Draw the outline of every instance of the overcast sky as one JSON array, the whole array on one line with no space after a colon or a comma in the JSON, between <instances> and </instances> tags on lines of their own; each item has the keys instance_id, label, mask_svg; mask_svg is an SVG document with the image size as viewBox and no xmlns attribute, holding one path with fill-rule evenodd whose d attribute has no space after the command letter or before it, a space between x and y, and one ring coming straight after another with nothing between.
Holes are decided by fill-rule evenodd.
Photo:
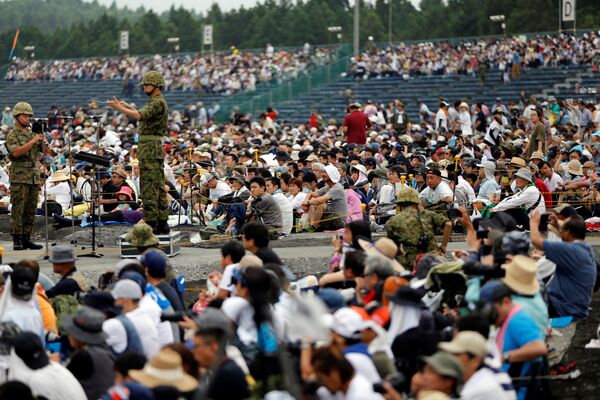
<instances>
[{"instance_id":1,"label":"overcast sky","mask_svg":"<svg viewBox=\"0 0 600 400\"><path fill-rule=\"evenodd\" d=\"M150 8L159 13L169 9L173 4L177 7L182 6L188 9L192 9L199 12L208 10L213 2L217 2L222 10L226 11L232 9L238 9L243 3L247 9L248 8L256 4L258 0L182 0L116 0L117 5L120 7L126 6L131 9L136 9L143 4L146 8ZM113 0L97 0L100 4L110 5ZM421 0L410 0L413 4L418 5Z\"/></svg>"}]
</instances>

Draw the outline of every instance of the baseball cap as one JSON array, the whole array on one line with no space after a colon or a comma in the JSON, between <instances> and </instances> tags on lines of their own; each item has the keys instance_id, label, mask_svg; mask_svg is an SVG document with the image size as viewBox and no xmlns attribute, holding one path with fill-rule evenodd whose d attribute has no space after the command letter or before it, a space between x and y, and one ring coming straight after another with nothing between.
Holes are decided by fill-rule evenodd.
<instances>
[{"instance_id":1,"label":"baseball cap","mask_svg":"<svg viewBox=\"0 0 600 400\"><path fill-rule=\"evenodd\" d=\"M148 274L151 276L162 276L165 274L167 267L167 258L164 252L160 250L156 249L149 249L140 257L140 261L142 265L148 269Z\"/></svg>"},{"instance_id":2,"label":"baseball cap","mask_svg":"<svg viewBox=\"0 0 600 400\"><path fill-rule=\"evenodd\" d=\"M333 314L331 329L336 333L343 337L351 339L359 339L362 331L366 328L366 325L359 313L348 307L343 307Z\"/></svg>"},{"instance_id":3,"label":"baseball cap","mask_svg":"<svg viewBox=\"0 0 600 400\"><path fill-rule=\"evenodd\" d=\"M434 371L443 376L454 378L458 383L462 383L464 370L457 357L452 354L443 351L439 351L431 356L423 358L426 364L430 366Z\"/></svg>"},{"instance_id":4,"label":"baseball cap","mask_svg":"<svg viewBox=\"0 0 600 400\"><path fill-rule=\"evenodd\" d=\"M442 342L437 346L442 350L451 354L468 353L480 357L484 357L488 354L487 343L485 338L480 333L473 331L461 331L456 334L451 342Z\"/></svg>"},{"instance_id":5,"label":"baseball cap","mask_svg":"<svg viewBox=\"0 0 600 400\"><path fill-rule=\"evenodd\" d=\"M17 264L13 269L11 276L12 294L16 297L23 300L28 301L32 298L36 282L37 284L38 274L33 269L26 266Z\"/></svg>"},{"instance_id":6,"label":"baseball cap","mask_svg":"<svg viewBox=\"0 0 600 400\"><path fill-rule=\"evenodd\" d=\"M29 368L35 370L43 368L49 364L49 359L42 345L39 335L28 331L24 331L17 334L13 339L13 347L16 354Z\"/></svg>"},{"instance_id":7,"label":"baseball cap","mask_svg":"<svg viewBox=\"0 0 600 400\"><path fill-rule=\"evenodd\" d=\"M142 298L142 292L140 286L135 281L128 279L120 279L115 285L112 291L112 294L115 299L121 299L119 298L128 299L134 299L138 300Z\"/></svg>"},{"instance_id":8,"label":"baseball cap","mask_svg":"<svg viewBox=\"0 0 600 400\"><path fill-rule=\"evenodd\" d=\"M427 174L430 174L441 177L442 175L441 171L437 168L429 168L427 172Z\"/></svg>"},{"instance_id":9,"label":"baseball cap","mask_svg":"<svg viewBox=\"0 0 600 400\"><path fill-rule=\"evenodd\" d=\"M203 332L201 331L219 330L223 332L228 335L231 334L231 327L228 319L224 313L220 310L212 307L207 307L202 313L195 317L195 321L198 326L198 331Z\"/></svg>"}]
</instances>

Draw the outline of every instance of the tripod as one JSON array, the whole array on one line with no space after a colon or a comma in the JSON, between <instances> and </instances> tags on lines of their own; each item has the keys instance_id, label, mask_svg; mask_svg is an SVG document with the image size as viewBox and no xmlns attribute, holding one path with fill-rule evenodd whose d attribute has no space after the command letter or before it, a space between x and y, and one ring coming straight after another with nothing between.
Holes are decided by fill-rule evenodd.
<instances>
[{"instance_id":1,"label":"tripod","mask_svg":"<svg viewBox=\"0 0 600 400\"><path fill-rule=\"evenodd\" d=\"M91 209L92 231L92 249L90 254L83 254L79 257L85 257L100 258L104 255L96 252L96 224L95 217L96 201L98 202L98 206L100 206L100 196L99 183L96 178L96 171L92 170L90 185L92 189L91 194Z\"/></svg>"}]
</instances>

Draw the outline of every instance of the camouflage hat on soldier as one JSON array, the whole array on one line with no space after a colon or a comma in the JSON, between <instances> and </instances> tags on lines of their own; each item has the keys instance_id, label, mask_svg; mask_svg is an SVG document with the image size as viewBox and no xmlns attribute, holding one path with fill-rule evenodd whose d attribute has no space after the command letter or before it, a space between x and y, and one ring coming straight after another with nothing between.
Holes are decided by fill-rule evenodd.
<instances>
[{"instance_id":1,"label":"camouflage hat on soldier","mask_svg":"<svg viewBox=\"0 0 600 400\"><path fill-rule=\"evenodd\" d=\"M408 203L419 204L419 193L414 189L409 187L405 187L397 191L396 199L396 203Z\"/></svg>"},{"instance_id":2,"label":"camouflage hat on soldier","mask_svg":"<svg viewBox=\"0 0 600 400\"><path fill-rule=\"evenodd\" d=\"M14 107L12 111L12 116L15 117L20 116L18 115L24 114L32 116L33 114L33 110L30 104L26 102L18 102Z\"/></svg>"},{"instance_id":3,"label":"camouflage hat on soldier","mask_svg":"<svg viewBox=\"0 0 600 400\"><path fill-rule=\"evenodd\" d=\"M149 247L157 245L159 242L158 238L155 236L150 225L144 223L140 223L135 225L132 230L128 232L125 238L132 245L136 247Z\"/></svg>"},{"instance_id":4,"label":"camouflage hat on soldier","mask_svg":"<svg viewBox=\"0 0 600 400\"><path fill-rule=\"evenodd\" d=\"M165 86L165 81L161 73L157 71L149 71L144 75L141 83L144 85L152 85L157 87L161 87L161 88Z\"/></svg>"}]
</instances>

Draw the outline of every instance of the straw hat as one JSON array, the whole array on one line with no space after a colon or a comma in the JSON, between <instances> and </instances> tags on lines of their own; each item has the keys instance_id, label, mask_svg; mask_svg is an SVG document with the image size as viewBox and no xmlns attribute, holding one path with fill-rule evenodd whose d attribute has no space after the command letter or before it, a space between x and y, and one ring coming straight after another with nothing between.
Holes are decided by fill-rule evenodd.
<instances>
[{"instance_id":1,"label":"straw hat","mask_svg":"<svg viewBox=\"0 0 600 400\"><path fill-rule=\"evenodd\" d=\"M393 265L394 269L398 272L403 272L406 270L404 268L395 258L398 252L398 248L394 241L386 237L378 239L375 243L362 239L358 239L358 242L362 249L368 254L377 254L382 255L390 259Z\"/></svg>"},{"instance_id":2,"label":"straw hat","mask_svg":"<svg viewBox=\"0 0 600 400\"><path fill-rule=\"evenodd\" d=\"M530 158L531 160L535 159L544 160L545 158L543 152L539 151L534 151L531 156Z\"/></svg>"},{"instance_id":3,"label":"straw hat","mask_svg":"<svg viewBox=\"0 0 600 400\"><path fill-rule=\"evenodd\" d=\"M514 166L521 168L525 168L527 167L527 163L523 158L517 157L512 157L510 161L509 165Z\"/></svg>"},{"instance_id":4,"label":"straw hat","mask_svg":"<svg viewBox=\"0 0 600 400\"><path fill-rule=\"evenodd\" d=\"M529 257L521 255L513 256L512 262L502 265L506 272L506 276L501 280L514 291L519 294L529 295L533 295L540 291L540 285L536 277L537 266L534 260Z\"/></svg>"},{"instance_id":5,"label":"straw hat","mask_svg":"<svg viewBox=\"0 0 600 400\"><path fill-rule=\"evenodd\" d=\"M569 161L566 167L564 167L564 170L569 173L573 175L582 176L583 174L582 166L579 160L574 159Z\"/></svg>"},{"instance_id":6,"label":"straw hat","mask_svg":"<svg viewBox=\"0 0 600 400\"><path fill-rule=\"evenodd\" d=\"M184 372L181 356L173 350L169 349L163 349L158 353L145 365L143 370L130 370L129 373L132 379L150 388L166 385L175 387L182 392L189 392L198 387L198 381L190 375Z\"/></svg>"},{"instance_id":7,"label":"straw hat","mask_svg":"<svg viewBox=\"0 0 600 400\"><path fill-rule=\"evenodd\" d=\"M63 170L57 170L48 180L48 181L53 183L56 182L67 181L70 179L70 175L66 174Z\"/></svg>"}]
</instances>

